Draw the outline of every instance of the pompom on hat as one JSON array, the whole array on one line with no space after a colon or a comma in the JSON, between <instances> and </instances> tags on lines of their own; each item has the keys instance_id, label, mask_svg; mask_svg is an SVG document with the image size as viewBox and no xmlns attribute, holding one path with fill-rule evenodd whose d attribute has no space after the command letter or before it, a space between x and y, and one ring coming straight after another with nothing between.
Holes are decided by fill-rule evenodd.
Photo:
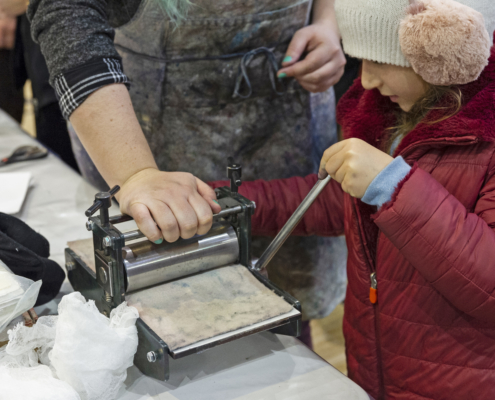
<instances>
[{"instance_id":1,"label":"pompom on hat","mask_svg":"<svg viewBox=\"0 0 495 400\"><path fill-rule=\"evenodd\" d=\"M351 56L378 62L407 67L412 66L416 73L430 84L443 86L468 83L476 80L488 63L495 24L495 0L336 0L336 12L345 52Z\"/></svg>"}]
</instances>

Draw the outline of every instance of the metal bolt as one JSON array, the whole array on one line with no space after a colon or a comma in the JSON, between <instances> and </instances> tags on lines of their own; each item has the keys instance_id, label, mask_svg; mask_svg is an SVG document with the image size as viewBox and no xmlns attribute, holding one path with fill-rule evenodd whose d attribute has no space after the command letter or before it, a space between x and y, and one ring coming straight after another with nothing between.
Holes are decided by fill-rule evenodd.
<instances>
[{"instance_id":1,"label":"metal bolt","mask_svg":"<svg viewBox=\"0 0 495 400\"><path fill-rule=\"evenodd\" d=\"M67 271L71 271L75 269L76 268L76 264L73 262L68 262L67 261L66 266Z\"/></svg>"},{"instance_id":2,"label":"metal bolt","mask_svg":"<svg viewBox=\"0 0 495 400\"><path fill-rule=\"evenodd\" d=\"M152 363L156 362L157 358L157 356L155 352L153 351L151 351L147 353L147 358L150 363Z\"/></svg>"},{"instance_id":3,"label":"metal bolt","mask_svg":"<svg viewBox=\"0 0 495 400\"><path fill-rule=\"evenodd\" d=\"M111 303L112 301L112 297L109 293L105 292L105 298L106 302Z\"/></svg>"},{"instance_id":4,"label":"metal bolt","mask_svg":"<svg viewBox=\"0 0 495 400\"><path fill-rule=\"evenodd\" d=\"M89 220L86 223L86 228L88 231L92 231L94 226L94 225L93 221Z\"/></svg>"},{"instance_id":5,"label":"metal bolt","mask_svg":"<svg viewBox=\"0 0 495 400\"><path fill-rule=\"evenodd\" d=\"M107 274L104 268L105 267L100 267L99 272L100 281L104 284L106 284L108 279Z\"/></svg>"},{"instance_id":6,"label":"metal bolt","mask_svg":"<svg viewBox=\"0 0 495 400\"><path fill-rule=\"evenodd\" d=\"M103 246L106 247L111 247L112 245L113 240L112 239L110 236L108 236L103 239Z\"/></svg>"}]
</instances>

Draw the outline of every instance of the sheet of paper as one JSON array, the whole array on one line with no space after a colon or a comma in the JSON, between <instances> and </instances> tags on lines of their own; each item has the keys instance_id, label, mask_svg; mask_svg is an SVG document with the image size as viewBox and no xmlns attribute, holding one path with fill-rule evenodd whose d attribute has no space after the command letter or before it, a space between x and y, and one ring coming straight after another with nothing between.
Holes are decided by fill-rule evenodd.
<instances>
[{"instance_id":1,"label":"sheet of paper","mask_svg":"<svg viewBox=\"0 0 495 400\"><path fill-rule=\"evenodd\" d=\"M15 214L20 211L28 190L31 178L31 172L12 172L10 173L0 173L0 212L8 214Z\"/></svg>"}]
</instances>

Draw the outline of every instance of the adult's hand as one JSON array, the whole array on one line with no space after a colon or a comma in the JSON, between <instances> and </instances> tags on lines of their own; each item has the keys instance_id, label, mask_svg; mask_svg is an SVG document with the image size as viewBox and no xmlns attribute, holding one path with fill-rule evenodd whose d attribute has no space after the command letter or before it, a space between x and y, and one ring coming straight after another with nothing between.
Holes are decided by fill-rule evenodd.
<instances>
[{"instance_id":1,"label":"adult's hand","mask_svg":"<svg viewBox=\"0 0 495 400\"><path fill-rule=\"evenodd\" d=\"M325 91L339 81L343 74L346 60L340 45L340 38L334 27L327 22L322 21L308 26L296 32L289 46L282 64L283 68L278 71L278 78L295 77L304 89L314 93ZM306 57L301 59L304 53Z\"/></svg>"},{"instance_id":2,"label":"adult's hand","mask_svg":"<svg viewBox=\"0 0 495 400\"><path fill-rule=\"evenodd\" d=\"M174 172L162 172L152 168L148 168L133 175L123 184L117 196L122 212L133 217L141 231L145 234L148 239L158 244L164 239L168 242L174 242L180 237L187 239L197 234L205 234L211 229L213 212L219 212L221 208L216 201L216 194L208 185L188 173Z\"/></svg>"},{"instance_id":3,"label":"adult's hand","mask_svg":"<svg viewBox=\"0 0 495 400\"><path fill-rule=\"evenodd\" d=\"M380 172L394 160L391 156L374 147L360 139L352 138L337 143L326 150L320 164L319 178L323 179L329 174L334 179L341 184L343 190L352 196L358 198L362 198L370 184Z\"/></svg>"},{"instance_id":4,"label":"adult's hand","mask_svg":"<svg viewBox=\"0 0 495 400\"><path fill-rule=\"evenodd\" d=\"M0 13L0 49L5 49L9 50L13 48L15 43L15 36L17 21L15 17L12 17L5 14Z\"/></svg>"},{"instance_id":5,"label":"adult's hand","mask_svg":"<svg viewBox=\"0 0 495 400\"><path fill-rule=\"evenodd\" d=\"M18 16L26 12L29 2L25 0L0 0L0 14L5 14L11 16Z\"/></svg>"},{"instance_id":6,"label":"adult's hand","mask_svg":"<svg viewBox=\"0 0 495 400\"><path fill-rule=\"evenodd\" d=\"M196 234L205 234L212 224L212 213L220 211L220 206L214 202L216 195L210 187L187 173L159 171L135 114L127 88L122 84L107 85L92 93L71 115L70 120L83 144L98 169L110 187L118 185L122 188L116 196L120 203L122 212L131 216L136 220L138 227L151 241L156 242L163 238L171 243L180 237L189 238Z\"/></svg>"}]
</instances>

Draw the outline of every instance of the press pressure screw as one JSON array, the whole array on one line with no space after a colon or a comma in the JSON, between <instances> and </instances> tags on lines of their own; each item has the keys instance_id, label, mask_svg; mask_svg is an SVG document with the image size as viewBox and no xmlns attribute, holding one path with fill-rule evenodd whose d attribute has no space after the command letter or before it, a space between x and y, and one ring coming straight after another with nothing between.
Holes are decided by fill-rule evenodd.
<instances>
[{"instance_id":1,"label":"press pressure screw","mask_svg":"<svg viewBox=\"0 0 495 400\"><path fill-rule=\"evenodd\" d=\"M103 239L103 246L106 247L110 247L112 246L112 242L113 242L111 237L109 236L108 236Z\"/></svg>"},{"instance_id":2,"label":"press pressure screw","mask_svg":"<svg viewBox=\"0 0 495 400\"><path fill-rule=\"evenodd\" d=\"M107 274L104 268L102 267L100 267L99 274L100 279L103 284L106 284L108 280Z\"/></svg>"},{"instance_id":3,"label":"press pressure screw","mask_svg":"<svg viewBox=\"0 0 495 400\"><path fill-rule=\"evenodd\" d=\"M151 351L147 353L147 358L150 363L152 363L156 362L157 358L156 353L153 351Z\"/></svg>"},{"instance_id":4,"label":"press pressure screw","mask_svg":"<svg viewBox=\"0 0 495 400\"><path fill-rule=\"evenodd\" d=\"M94 225L93 221L89 220L86 223L86 228L88 231L92 231L94 226Z\"/></svg>"}]
</instances>

